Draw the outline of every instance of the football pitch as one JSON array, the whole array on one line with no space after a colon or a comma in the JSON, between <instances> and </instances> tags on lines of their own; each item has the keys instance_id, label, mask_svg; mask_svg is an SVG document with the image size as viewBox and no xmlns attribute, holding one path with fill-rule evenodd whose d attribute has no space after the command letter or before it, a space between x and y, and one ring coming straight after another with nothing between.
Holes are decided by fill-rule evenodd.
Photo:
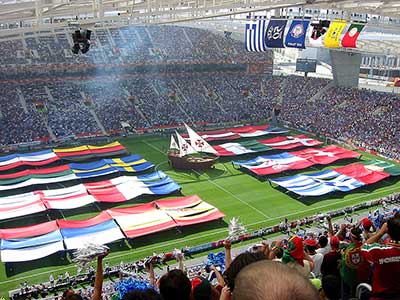
<instances>
[{"instance_id":1,"label":"football pitch","mask_svg":"<svg viewBox=\"0 0 400 300\"><path fill-rule=\"evenodd\" d=\"M168 163L166 153L169 146L169 138L158 135L135 138L119 139L133 154L139 154L156 165L156 170L163 170L182 187L181 194L174 194L167 198L172 198L197 194L205 201L213 205L227 216L221 221L214 222L185 227L179 232L174 229L134 239L132 243L118 242L111 245L111 252L106 260L112 265L130 261L150 255L154 252L159 253L169 251L186 246L193 246L222 239L227 236L227 225L232 217L240 217L241 221L249 231L279 223L286 217L290 220L294 220L317 213L329 211L379 198L400 191L400 183L398 178L392 177L375 184L357 189L350 193L337 193L319 197L297 198L271 186L268 180L261 180L233 167L229 158L223 158L211 170L203 171L173 171ZM69 257L61 259L58 253L46 258L24 263L0 264L0 297L8 297L8 291L19 288L19 283L27 281L29 285L47 281L51 272L55 277L68 271L71 275L76 273L76 268ZM114 207L109 204L100 204L76 209L51 212L50 218L65 218L71 220L78 220L95 216L102 210ZM0 228L24 226L29 218L29 224L48 221L47 216L36 216L1 223ZM357 160L342 160L333 165L278 174L270 176L274 178L326 169L346 165ZM154 196L142 196L117 207L124 207L148 202L161 198ZM378 159L370 154L362 153L362 159ZM257 155L235 157L235 159L246 159Z\"/></svg>"}]
</instances>

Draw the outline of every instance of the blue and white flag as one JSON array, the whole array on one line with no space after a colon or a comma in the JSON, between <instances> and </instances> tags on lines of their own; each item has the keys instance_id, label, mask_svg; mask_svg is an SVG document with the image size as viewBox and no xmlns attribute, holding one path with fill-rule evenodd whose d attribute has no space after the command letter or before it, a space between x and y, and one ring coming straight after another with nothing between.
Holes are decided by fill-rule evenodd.
<instances>
[{"instance_id":1,"label":"blue and white flag","mask_svg":"<svg viewBox=\"0 0 400 300\"><path fill-rule=\"evenodd\" d=\"M291 24L288 32L286 36L285 45L286 47L297 48L305 49L305 41L307 29L310 23L310 20L302 20L296 19L298 20L293 20Z\"/></svg>"},{"instance_id":2,"label":"blue and white flag","mask_svg":"<svg viewBox=\"0 0 400 300\"><path fill-rule=\"evenodd\" d=\"M265 40L266 38L266 46L269 48L284 48L284 46L283 42L285 29L287 22L287 20L270 20L266 32Z\"/></svg>"},{"instance_id":3,"label":"blue and white flag","mask_svg":"<svg viewBox=\"0 0 400 300\"><path fill-rule=\"evenodd\" d=\"M247 19L245 33L245 49L250 52L263 52L268 50L265 44L265 37L266 23L267 21L265 16L256 16L252 20L248 15Z\"/></svg>"}]
</instances>

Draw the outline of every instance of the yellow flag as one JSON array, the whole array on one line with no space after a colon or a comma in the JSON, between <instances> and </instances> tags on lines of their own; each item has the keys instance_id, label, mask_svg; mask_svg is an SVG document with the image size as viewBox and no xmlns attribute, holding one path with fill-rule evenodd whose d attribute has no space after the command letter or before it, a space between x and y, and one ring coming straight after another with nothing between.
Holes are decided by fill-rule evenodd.
<instances>
[{"instance_id":1,"label":"yellow flag","mask_svg":"<svg viewBox=\"0 0 400 300\"><path fill-rule=\"evenodd\" d=\"M346 21L338 20L333 20L335 21L331 22L330 27L329 27L325 37L324 42L325 47L330 48L340 48L340 40L341 34L345 28L347 24L347 22Z\"/></svg>"}]
</instances>

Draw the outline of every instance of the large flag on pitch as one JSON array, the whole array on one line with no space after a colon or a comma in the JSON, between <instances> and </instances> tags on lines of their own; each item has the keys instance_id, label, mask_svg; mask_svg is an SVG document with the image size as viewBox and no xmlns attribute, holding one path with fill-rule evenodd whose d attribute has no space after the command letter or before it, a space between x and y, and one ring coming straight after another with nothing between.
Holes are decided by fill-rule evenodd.
<instances>
[{"instance_id":1,"label":"large flag on pitch","mask_svg":"<svg viewBox=\"0 0 400 300\"><path fill-rule=\"evenodd\" d=\"M49 164L60 159L58 157L52 150L44 150L42 151L34 152L30 153L18 154L12 154L0 157L0 171L4 171L8 170L22 166L41 166Z\"/></svg>"},{"instance_id":2,"label":"large flag on pitch","mask_svg":"<svg viewBox=\"0 0 400 300\"><path fill-rule=\"evenodd\" d=\"M128 238L133 238L154 233L176 227L177 225L171 217L164 211L157 208L154 202L123 208L116 208L108 210L107 211L115 220Z\"/></svg>"},{"instance_id":3,"label":"large flag on pitch","mask_svg":"<svg viewBox=\"0 0 400 300\"><path fill-rule=\"evenodd\" d=\"M284 35L285 29L287 22L287 20L270 20L270 21L267 28L266 35L266 40L265 42L268 48L284 48Z\"/></svg>"},{"instance_id":4,"label":"large flag on pitch","mask_svg":"<svg viewBox=\"0 0 400 300\"><path fill-rule=\"evenodd\" d=\"M300 147L309 147L316 146L322 144L322 142L308 137L304 135L298 135L294 136L279 136L274 138L262 140L253 140L243 141L235 143L226 143L218 145L213 146L220 156L233 156L245 154L249 153L269 151L269 150L274 149L284 150L297 148Z\"/></svg>"},{"instance_id":5,"label":"large flag on pitch","mask_svg":"<svg viewBox=\"0 0 400 300\"><path fill-rule=\"evenodd\" d=\"M305 47L305 40L307 29L310 23L310 20L294 19L291 24L288 32L286 36L285 45L287 47L304 49Z\"/></svg>"},{"instance_id":6,"label":"large flag on pitch","mask_svg":"<svg viewBox=\"0 0 400 300\"><path fill-rule=\"evenodd\" d=\"M265 135L274 134L280 134L289 132L288 130L275 127L267 125L259 125L255 126L251 125L247 125L249 126L236 127L217 130L199 132L198 134L207 141L226 140L231 140L243 138L257 137Z\"/></svg>"},{"instance_id":7,"label":"large flag on pitch","mask_svg":"<svg viewBox=\"0 0 400 300\"><path fill-rule=\"evenodd\" d=\"M340 159L351 158L356 158L360 156L360 154L356 152L333 145L322 148L308 148L303 150L288 152L272 155L260 156L250 160L244 161L233 161L233 163L243 168L246 168L250 171L258 175L267 175L274 174L290 170L304 169L316 164L321 164L326 165Z\"/></svg>"},{"instance_id":8,"label":"large flag on pitch","mask_svg":"<svg viewBox=\"0 0 400 300\"><path fill-rule=\"evenodd\" d=\"M326 20L319 20L321 21L313 22L311 24L312 29L310 32L309 40L310 46L315 47L322 47L324 46L323 41L327 32L328 28L330 24L330 21Z\"/></svg>"},{"instance_id":9,"label":"large flag on pitch","mask_svg":"<svg viewBox=\"0 0 400 300\"><path fill-rule=\"evenodd\" d=\"M365 26L365 24L360 24L354 23L350 25L350 26L343 38L341 44L342 42L342 46L346 48L357 48L356 43L357 40L361 32Z\"/></svg>"},{"instance_id":10,"label":"large flag on pitch","mask_svg":"<svg viewBox=\"0 0 400 300\"><path fill-rule=\"evenodd\" d=\"M248 15L245 30L245 49L250 52L263 52L268 50L265 44L265 39L266 23L267 21L265 16L256 16L252 20Z\"/></svg>"},{"instance_id":11,"label":"large flag on pitch","mask_svg":"<svg viewBox=\"0 0 400 300\"><path fill-rule=\"evenodd\" d=\"M345 28L347 24L346 21L342 20L334 20L330 25L326 34L324 41L324 45L328 48L340 48L340 40L341 34Z\"/></svg>"},{"instance_id":12,"label":"large flag on pitch","mask_svg":"<svg viewBox=\"0 0 400 300\"><path fill-rule=\"evenodd\" d=\"M390 173L386 173L384 168L374 161L367 163L357 163L345 166L340 168L336 168L315 173L305 174L301 174L293 176L274 179L270 179L270 181L296 194L303 196L318 196L337 191L347 192L360 187L378 182L390 176Z\"/></svg>"},{"instance_id":13,"label":"large flag on pitch","mask_svg":"<svg viewBox=\"0 0 400 300\"><path fill-rule=\"evenodd\" d=\"M260 156L252 160L244 162L232 162L245 168L258 175L267 175L279 173L288 170L302 169L310 167L314 164L306 159L284 152L284 153L272 155L264 156Z\"/></svg>"},{"instance_id":14,"label":"large flag on pitch","mask_svg":"<svg viewBox=\"0 0 400 300\"><path fill-rule=\"evenodd\" d=\"M104 211L93 218L82 220L57 220L57 223L60 229L66 249L74 249L81 248L85 243L104 244L111 243L111 242L125 238L119 227L112 218L106 211Z\"/></svg>"}]
</instances>

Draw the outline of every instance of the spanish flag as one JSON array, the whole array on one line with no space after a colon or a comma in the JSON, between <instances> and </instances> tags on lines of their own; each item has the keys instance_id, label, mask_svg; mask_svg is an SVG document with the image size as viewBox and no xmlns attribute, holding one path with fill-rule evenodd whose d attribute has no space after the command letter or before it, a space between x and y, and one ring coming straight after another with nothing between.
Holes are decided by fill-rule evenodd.
<instances>
[{"instance_id":1,"label":"spanish flag","mask_svg":"<svg viewBox=\"0 0 400 300\"><path fill-rule=\"evenodd\" d=\"M324 42L325 47L330 48L341 48L340 41L341 34L345 28L347 24L346 21L340 20L334 20L333 23L332 21L325 37Z\"/></svg>"}]
</instances>

